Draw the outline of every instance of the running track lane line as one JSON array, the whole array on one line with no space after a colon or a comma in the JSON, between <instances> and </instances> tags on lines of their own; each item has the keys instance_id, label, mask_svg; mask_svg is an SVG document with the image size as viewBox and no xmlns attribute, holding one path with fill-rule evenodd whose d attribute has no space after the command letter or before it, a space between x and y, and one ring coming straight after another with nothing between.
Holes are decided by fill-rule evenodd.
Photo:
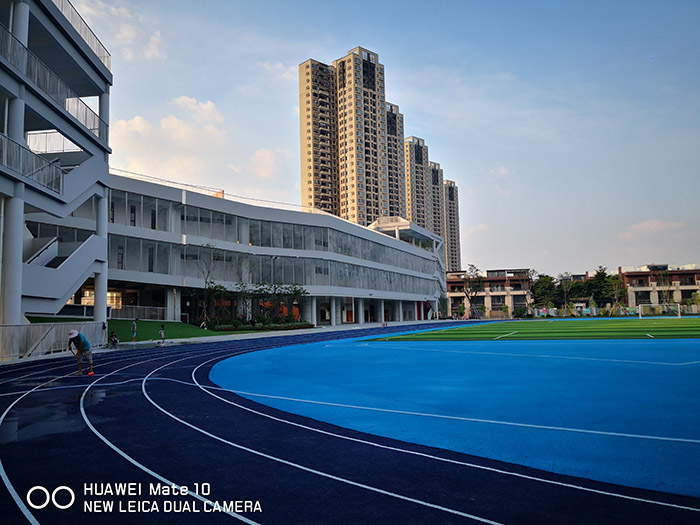
<instances>
[{"instance_id":1,"label":"running track lane line","mask_svg":"<svg viewBox=\"0 0 700 525\"><path fill-rule=\"evenodd\" d=\"M700 512L700 508L689 507L625 495L571 484L527 475L486 466L449 459L431 455L406 449L402 449L338 434L307 426L295 422L282 419L241 405L212 393L209 389L224 391L234 393L234 391L219 387L208 387L198 382L195 375L198 369L204 365L219 358L213 358L199 365L192 373L192 379L199 388L208 394L226 403L267 418L301 428L342 439L352 441L387 450L424 457L430 459L460 465L467 467L496 473L543 483L627 500L696 512Z\"/></svg>"},{"instance_id":2,"label":"running track lane line","mask_svg":"<svg viewBox=\"0 0 700 525\"><path fill-rule=\"evenodd\" d=\"M30 523L34 525L39 525L39 523L29 510L20 496L18 495L7 474L0 458L0 476L13 499L22 512ZM71 373L61 376L57 376L50 380L37 386L20 396L12 403L11 403L0 417L0 427L2 424L6 416L17 403L30 394L43 386L51 383L58 379L68 377L72 375Z\"/></svg>"},{"instance_id":3,"label":"running track lane line","mask_svg":"<svg viewBox=\"0 0 700 525\"><path fill-rule=\"evenodd\" d=\"M120 449L99 432L90 421L85 411L84 404L85 396L92 387L103 378L131 367L158 360L163 358L161 356L128 365L99 378L86 387L80 399L80 409L83 419L90 430L108 446L128 461L150 475L164 483L182 488L179 484L173 482L153 471L130 456ZM225 513L250 525L259 525L258 523L238 514L231 512L225 512ZM213 504L213 502L197 494L188 494L203 502ZM150 373L155 372L159 368ZM213 351L220 352L221 350Z\"/></svg>"},{"instance_id":4,"label":"running track lane line","mask_svg":"<svg viewBox=\"0 0 700 525\"><path fill-rule=\"evenodd\" d=\"M353 486L402 500L449 513L491 525L503 525L498 522L445 507L398 494L323 472L280 458L237 444L211 433L180 418L169 412L155 402L146 392L146 384L152 374L168 366L196 356L191 356L167 363L149 373L142 382L142 391L145 397L157 408L166 415L182 424L211 438L238 449L303 471Z\"/></svg>"},{"instance_id":5,"label":"running track lane line","mask_svg":"<svg viewBox=\"0 0 700 525\"><path fill-rule=\"evenodd\" d=\"M302 403L323 405L361 410L391 413L405 415L417 416L479 423L521 427L577 433L652 440L698 444L700 444L700 440L696 439L655 436L633 434L591 430L522 423L444 415L370 407L293 398L278 396L230 390L234 394L245 396L268 398Z\"/></svg>"}]
</instances>

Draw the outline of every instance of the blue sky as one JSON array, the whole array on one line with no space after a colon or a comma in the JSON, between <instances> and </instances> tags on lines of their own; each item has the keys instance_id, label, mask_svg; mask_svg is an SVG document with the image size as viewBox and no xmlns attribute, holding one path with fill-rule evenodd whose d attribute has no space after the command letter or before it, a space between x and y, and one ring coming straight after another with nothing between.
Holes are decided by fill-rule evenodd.
<instances>
[{"instance_id":1,"label":"blue sky","mask_svg":"<svg viewBox=\"0 0 700 525\"><path fill-rule=\"evenodd\" d=\"M377 52L386 69L386 100L398 104L405 117L405 133L425 139L433 159L459 187L463 267L472 262L483 269L530 267L547 274L592 272L601 264L615 271L619 265L700 263L700 30L700 1L507 1L360 2L351 10L332 2L129 0L74 0L75 5L111 52L114 78L111 101L111 166L162 178L220 188L232 194L291 203L300 203L298 96L297 65L310 57L328 64L358 45Z\"/></svg>"}]
</instances>

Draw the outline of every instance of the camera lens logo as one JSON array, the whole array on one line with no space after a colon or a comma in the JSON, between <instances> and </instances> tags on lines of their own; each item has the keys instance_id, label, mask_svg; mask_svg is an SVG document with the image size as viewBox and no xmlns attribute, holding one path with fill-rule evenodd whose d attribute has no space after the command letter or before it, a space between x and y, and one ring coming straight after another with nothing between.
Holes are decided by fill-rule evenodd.
<instances>
[{"instance_id":1,"label":"camera lens logo","mask_svg":"<svg viewBox=\"0 0 700 525\"><path fill-rule=\"evenodd\" d=\"M37 510L43 509L51 503L58 509L63 510L67 509L73 505L75 501L75 494L73 490L66 486L59 486L51 492L43 486L33 486L27 493L26 499L29 506ZM70 497L68 503L65 503L66 497L60 494L64 492Z\"/></svg>"}]
</instances>

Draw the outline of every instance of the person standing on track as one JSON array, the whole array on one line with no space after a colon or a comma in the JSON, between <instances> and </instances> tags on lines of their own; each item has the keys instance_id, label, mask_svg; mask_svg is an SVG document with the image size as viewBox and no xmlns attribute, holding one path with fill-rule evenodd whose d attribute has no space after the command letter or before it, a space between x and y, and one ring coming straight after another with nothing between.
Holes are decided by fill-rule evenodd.
<instances>
[{"instance_id":1,"label":"person standing on track","mask_svg":"<svg viewBox=\"0 0 700 525\"><path fill-rule=\"evenodd\" d=\"M89 371L88 375L94 375L92 360L92 353L90 344L83 334L75 330L70 330L68 334L69 341L68 342L68 349L73 353L77 360L78 368L77 375L82 375L82 357L85 357L89 366ZM75 352L72 351L71 346L72 344L75 348Z\"/></svg>"},{"instance_id":2,"label":"person standing on track","mask_svg":"<svg viewBox=\"0 0 700 525\"><path fill-rule=\"evenodd\" d=\"M131 331L132 329L132 342L135 342L136 340L136 335L138 319L135 319L132 324Z\"/></svg>"}]
</instances>

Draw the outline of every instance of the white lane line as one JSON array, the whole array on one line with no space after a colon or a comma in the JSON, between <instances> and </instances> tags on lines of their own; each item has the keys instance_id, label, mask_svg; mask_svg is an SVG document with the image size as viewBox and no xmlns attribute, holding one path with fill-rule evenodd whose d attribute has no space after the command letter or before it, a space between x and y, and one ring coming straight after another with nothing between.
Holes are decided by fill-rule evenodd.
<instances>
[{"instance_id":1,"label":"white lane line","mask_svg":"<svg viewBox=\"0 0 700 525\"><path fill-rule=\"evenodd\" d=\"M162 357L158 357L142 361L123 367L97 379L86 388L80 398L80 409L83 419L90 430L109 447L125 459L143 471L159 480L164 484L177 486L180 490L181 485L170 480L150 469L127 454L115 445L96 429L87 416L84 404L85 396L91 388L103 378L131 367L157 360L162 359ZM258 523L238 514L232 512L222 511L225 513L250 525L259 525ZM213 502L206 498L198 494L189 493L189 495L213 506ZM177 361L180 361L198 356L191 356ZM154 372L163 367L159 367L152 372Z\"/></svg>"},{"instance_id":2,"label":"white lane line","mask_svg":"<svg viewBox=\"0 0 700 525\"><path fill-rule=\"evenodd\" d=\"M504 334L500 336L493 338L493 340L497 340L518 333L517 331L513 331L513 332L506 334Z\"/></svg>"},{"instance_id":3,"label":"white lane line","mask_svg":"<svg viewBox=\"0 0 700 525\"><path fill-rule=\"evenodd\" d=\"M152 374L165 367L181 361L182 359L164 365L152 371L142 382L142 393L153 405L166 415L186 426L201 433L206 436L243 451L322 477L377 493L412 503L442 511L484 523L495 525L500 525L499 523L477 516L406 496L354 481L298 464L233 442L211 433L178 417L156 403L148 394L146 390L146 384Z\"/></svg>"},{"instance_id":4,"label":"white lane line","mask_svg":"<svg viewBox=\"0 0 700 525\"><path fill-rule=\"evenodd\" d=\"M565 356L559 355L537 354L508 353L502 352L469 351L463 350L429 349L425 348L411 348L405 350L408 351L433 352L444 353L470 354L479 355L500 356L513 357L563 359L585 361L594 361L618 363L655 365L672 366L683 366L700 363L700 361L681 363L631 360L613 359L587 357Z\"/></svg>"},{"instance_id":5,"label":"white lane line","mask_svg":"<svg viewBox=\"0 0 700 525\"><path fill-rule=\"evenodd\" d=\"M424 417L490 424L540 429L577 433L652 440L687 443L700 444L700 440L696 439L667 437L592 430L522 423L455 416L427 413L397 410L327 402L253 393L240 391L230 391L236 394L246 396L268 398L310 404L322 405L361 410L381 412Z\"/></svg>"},{"instance_id":6,"label":"white lane line","mask_svg":"<svg viewBox=\"0 0 700 525\"><path fill-rule=\"evenodd\" d=\"M192 377L195 384L204 392L228 404L263 417L318 433L391 451L422 457L429 459L486 471L533 481L611 497L655 505L674 508L696 512L700 512L700 508L689 507L609 492L527 475L486 466L454 460L401 448L388 446L373 442L330 432L273 416L239 404L212 393L208 389L220 390L235 393L230 390L219 387L211 387L203 385L197 381L195 374L199 368L219 358L214 358L202 363L193 370Z\"/></svg>"},{"instance_id":7,"label":"white lane line","mask_svg":"<svg viewBox=\"0 0 700 525\"><path fill-rule=\"evenodd\" d=\"M26 518L30 523L38 525L38 521L29 510L22 499L17 493L8 476L0 458L0 476L13 499ZM57 379L64 378L69 376L72 374L66 374L66 375L56 377L35 387L18 398L14 402L10 404L0 417L0 428L7 414L12 410L14 406L31 393L45 385L52 383Z\"/></svg>"}]
</instances>

